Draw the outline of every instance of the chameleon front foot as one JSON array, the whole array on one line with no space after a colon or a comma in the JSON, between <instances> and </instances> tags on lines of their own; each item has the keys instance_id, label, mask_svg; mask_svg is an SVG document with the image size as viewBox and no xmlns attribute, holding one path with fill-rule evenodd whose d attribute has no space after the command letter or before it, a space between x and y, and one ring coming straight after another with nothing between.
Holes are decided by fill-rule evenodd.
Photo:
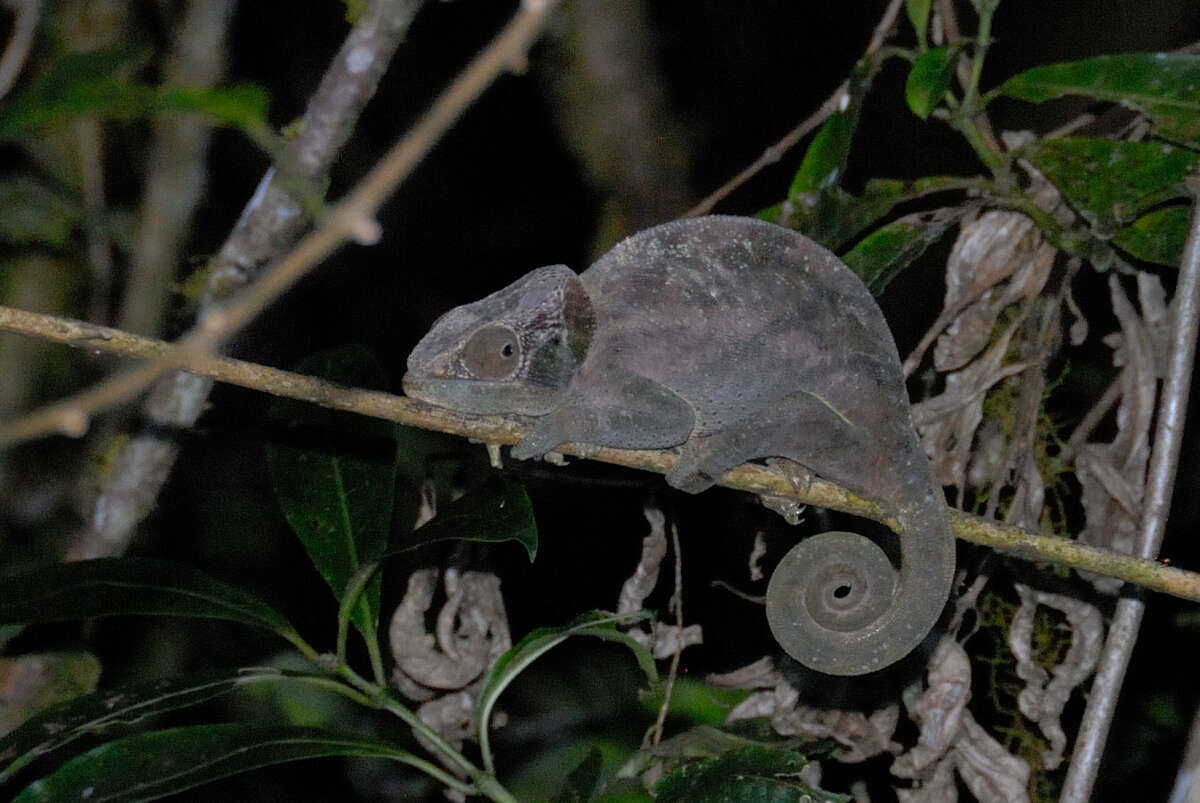
<instances>
[{"instance_id":1,"label":"chameleon front foot","mask_svg":"<svg viewBox=\"0 0 1200 803\"><path fill-rule=\"evenodd\" d=\"M855 533L832 531L806 538L785 555L770 579L766 599L766 612L772 633L784 650L801 664L828 674L857 675L880 668L899 658L888 645L885 615L892 604L898 574L883 551L872 541Z\"/></svg>"}]
</instances>

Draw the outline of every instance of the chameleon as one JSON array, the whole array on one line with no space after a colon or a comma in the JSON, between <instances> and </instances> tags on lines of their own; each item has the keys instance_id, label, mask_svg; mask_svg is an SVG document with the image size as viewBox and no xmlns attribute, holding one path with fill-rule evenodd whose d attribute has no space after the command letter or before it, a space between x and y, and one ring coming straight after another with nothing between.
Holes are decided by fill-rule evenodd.
<instances>
[{"instance_id":1,"label":"chameleon","mask_svg":"<svg viewBox=\"0 0 1200 803\"><path fill-rule=\"evenodd\" d=\"M873 502L901 525L899 572L879 546L864 536L839 531L807 537L786 554L768 582L766 613L771 632L785 651L801 664L830 675L861 675L881 669L908 655L936 625L950 595L955 567L955 549L946 501L915 433L896 347L881 311L862 281L832 253L799 233L755 218L716 215L671 221L627 237L579 275L563 264L537 268L496 293L444 313L410 354L402 386L410 398L462 413L530 416L533 428L511 451L515 460L540 457L567 443L633 449L678 449L678 459L665 478L673 487L696 494L712 486L726 471L751 459L784 458Z\"/></svg>"}]
</instances>

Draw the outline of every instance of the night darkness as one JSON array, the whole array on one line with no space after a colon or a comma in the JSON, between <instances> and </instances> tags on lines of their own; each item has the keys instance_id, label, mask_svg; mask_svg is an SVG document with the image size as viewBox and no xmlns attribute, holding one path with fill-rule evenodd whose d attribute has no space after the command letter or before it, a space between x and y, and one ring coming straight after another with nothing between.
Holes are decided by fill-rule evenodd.
<instances>
[{"instance_id":1,"label":"night darkness","mask_svg":"<svg viewBox=\"0 0 1200 803\"><path fill-rule=\"evenodd\" d=\"M612 241L600 229L607 199L564 132L558 71L568 33L563 21L533 49L526 73L502 77L445 137L379 213L384 239L375 247L346 246L274 305L231 345L232 356L287 369L314 351L361 343L382 362L397 393L407 353L441 312L500 288L534 267L562 262L580 271ZM508 463L526 483L536 511L541 551L532 566L514 544L465 550L469 562L501 573L514 636L615 602L620 583L637 562L646 499L654 500L677 524L683 542L686 616L705 627L705 644L683 655L689 677L734 669L776 649L758 605L711 586L718 581L760 595L766 586L746 581L746 558L755 532L767 529L773 557L794 539L776 517L736 493L719 489L694 499L670 490L659 477L578 461L568 469ZM859 58L885 4L769 0L652 0L645 5L669 120L679 137L683 205L663 215L676 217L759 155L823 102ZM265 463L264 448L277 434L268 417L268 397L218 385L133 551L183 561L260 593L287 614L319 648L330 648L334 602L278 511ZM1194 605L1150 594L1148 612L1094 799L1164 799L1171 785L1197 698L1194 666L1170 650L1195 634ZM1185 0L1134 2L1004 0L996 17L984 88L1032 65L1114 52L1172 49L1200 39L1200 9ZM352 187L510 17L516 3L459 0L425 4L331 176L331 199ZM504 699L514 719L535 722L498 735L501 765L518 766L523 751L588 729L640 739L634 668L617 650L587 643L551 655ZM272 124L281 128L296 119L346 32L343 3L242 1L233 23L227 81L260 83L270 94ZM84 640L105 661L104 685L181 669L258 664L272 657L262 638L220 623L120 620L24 638L19 647ZM982 169L961 137L943 125L919 120L904 107L904 63L892 60L866 100L845 186L857 192L868 178L977 173ZM359 766L348 783L340 766L329 759L260 771L206 787L180 799L416 799L417 789L393 785ZM213 140L208 188L186 250L195 267L217 250L270 162L244 137L224 129ZM940 310L947 237L879 300L904 355ZM798 147L726 199L717 212L751 215L782 198L803 153ZM143 164L147 132L133 125L128 136L114 137L107 164L112 204L134 204L140 188L122 164ZM1185 530L1196 522L1194 456L1186 456L1165 552L1187 568L1198 555ZM999 103L989 109L998 129L1052 128L1081 107ZM471 456L461 480L485 474L484 448L447 437L430 447L436 460ZM859 690L840 680L818 694L852 703L895 697L897 679L885 688ZM964 546L959 565L971 572L983 566L1020 580L1031 564L1004 563ZM161 2L141 8L136 22L150 39L167 39ZM387 574L384 602L397 600L404 576ZM182 303L171 319L171 336L192 323ZM546 722L564 708L594 723ZM810 526L840 518L810 510ZM202 713L229 719L229 710L213 707ZM667 607L661 589L649 603ZM964 25L974 17L962 3Z\"/></svg>"}]
</instances>

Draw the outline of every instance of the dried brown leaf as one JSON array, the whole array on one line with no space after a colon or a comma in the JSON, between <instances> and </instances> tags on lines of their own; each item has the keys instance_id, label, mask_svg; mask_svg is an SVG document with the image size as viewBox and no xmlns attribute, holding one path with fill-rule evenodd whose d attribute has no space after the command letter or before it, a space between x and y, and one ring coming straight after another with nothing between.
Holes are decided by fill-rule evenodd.
<instances>
[{"instance_id":1,"label":"dried brown leaf","mask_svg":"<svg viewBox=\"0 0 1200 803\"><path fill-rule=\"evenodd\" d=\"M1021 604L1009 630L1009 644L1017 663L1017 674L1027 684L1018 697L1018 705L1024 715L1034 721L1050 743L1050 748L1043 753L1043 764L1047 770L1056 769L1061 763L1066 744L1066 736L1060 720L1061 713L1074 689L1083 683L1095 669L1104 635L1103 618L1094 606L1073 598L1041 591L1017 583ZM1036 609L1040 604L1059 610L1065 615L1072 634L1071 645L1061 663L1048 672L1034 660L1033 633Z\"/></svg>"},{"instance_id":2,"label":"dried brown leaf","mask_svg":"<svg viewBox=\"0 0 1200 803\"><path fill-rule=\"evenodd\" d=\"M932 776L932 772L938 762L958 739L966 704L970 698L971 667L966 652L954 638L945 635L940 641L929 661L927 674L928 686L922 693L913 687L905 691L904 700L910 715L920 726L918 742L911 750L897 758L891 769L892 774L901 777L919 779Z\"/></svg>"},{"instance_id":3,"label":"dried brown leaf","mask_svg":"<svg viewBox=\"0 0 1200 803\"><path fill-rule=\"evenodd\" d=\"M426 630L425 616L432 604L438 577L437 569L421 569L410 575L405 595L392 617L389 629L389 641L395 662L394 681L403 690L412 688L410 681L430 689L455 690L464 688L483 673L495 660L512 646L498 577L492 574L446 570L444 580L447 599L437 615L436 638Z\"/></svg>"},{"instance_id":4,"label":"dried brown leaf","mask_svg":"<svg viewBox=\"0 0 1200 803\"><path fill-rule=\"evenodd\" d=\"M1076 466L1086 522L1078 538L1084 542L1131 554L1139 525L1150 446L1150 429L1155 411L1158 370L1166 346L1165 329L1166 312L1161 285L1152 277L1138 279L1139 295L1144 311L1155 320L1150 324L1139 314L1127 297L1117 277L1113 274L1109 281L1112 306L1121 328L1119 333L1107 335L1103 341L1114 349L1113 364L1121 369L1118 379L1120 398L1116 416L1117 433L1111 443L1087 443L1079 450ZM1117 579L1083 574L1103 593L1114 593L1123 585Z\"/></svg>"},{"instance_id":5,"label":"dried brown leaf","mask_svg":"<svg viewBox=\"0 0 1200 803\"><path fill-rule=\"evenodd\" d=\"M942 393L912 405L913 422L921 436L926 453L931 457L939 482L944 485L964 486L976 432L983 418L983 401L988 390L998 382L1029 367L1023 363L1006 363L1008 348L1016 327L1012 325L983 354L961 370L947 375L945 387Z\"/></svg>"},{"instance_id":6,"label":"dried brown leaf","mask_svg":"<svg viewBox=\"0 0 1200 803\"><path fill-rule=\"evenodd\" d=\"M641 558L632 575L624 582L619 597L617 611L621 614L626 614L641 610L645 600L652 592L658 581L659 570L667 551L667 540L665 530L665 515L659 510L648 505L644 510L644 515L650 526L650 533L643 538Z\"/></svg>"},{"instance_id":7,"label":"dried brown leaf","mask_svg":"<svg viewBox=\"0 0 1200 803\"><path fill-rule=\"evenodd\" d=\"M964 783L980 803L1027 803L1029 799L1027 789L1030 776L1030 768L1026 762L1010 754L979 725L968 713L963 719L964 737L955 744L955 766Z\"/></svg>"}]
</instances>

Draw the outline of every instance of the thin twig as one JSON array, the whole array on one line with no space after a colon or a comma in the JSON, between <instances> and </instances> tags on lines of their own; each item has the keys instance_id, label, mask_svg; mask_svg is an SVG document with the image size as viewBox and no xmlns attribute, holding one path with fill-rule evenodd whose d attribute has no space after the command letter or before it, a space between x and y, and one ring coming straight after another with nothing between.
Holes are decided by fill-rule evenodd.
<instances>
[{"instance_id":1,"label":"thin twig","mask_svg":"<svg viewBox=\"0 0 1200 803\"><path fill-rule=\"evenodd\" d=\"M1137 552L1141 558L1152 558L1158 554L1165 531L1183 438L1188 399L1200 326L1200 186L1192 184L1190 188L1197 201L1194 205L1190 231L1181 261L1179 279L1173 304L1174 310L1173 332L1158 412L1153 453L1150 461ZM1119 600L1090 693L1060 800L1064 803L1083 803L1090 799L1120 691L1145 609L1144 600L1126 597Z\"/></svg>"},{"instance_id":2,"label":"thin twig","mask_svg":"<svg viewBox=\"0 0 1200 803\"><path fill-rule=\"evenodd\" d=\"M752 163L685 213L682 217L693 217L707 214L723 199L766 167L778 162L786 152L796 145L829 116L843 107L849 84L848 80L841 83L820 107L773 145L769 147ZM872 37L864 53L864 58L870 57L880 49L888 37L898 15L903 0L891 0L873 32Z\"/></svg>"},{"instance_id":3,"label":"thin twig","mask_svg":"<svg viewBox=\"0 0 1200 803\"><path fill-rule=\"evenodd\" d=\"M0 306L0 330L29 335L79 348L168 363L218 381L412 426L460 435L488 443L515 444L529 433L529 423L517 417L464 415L383 392L344 387L324 380L230 358L193 354L177 345L73 320ZM1026 560L1050 562L1117 578L1189 600L1200 601L1200 574L1063 538L1043 535L951 510L954 533L959 538L996 549ZM808 505L838 510L898 527L878 506L838 485L817 478L800 490L791 479L765 466L746 464L724 474L719 483L730 488L760 494L795 498ZM678 459L674 450L631 450L564 444L561 453L632 468L667 473Z\"/></svg>"},{"instance_id":4,"label":"thin twig","mask_svg":"<svg viewBox=\"0 0 1200 803\"><path fill-rule=\"evenodd\" d=\"M658 745L662 741L665 721L668 714L681 659L681 654L685 646L683 639L684 624L682 578L682 557L681 546L677 528L673 522L670 527L672 544L674 551L674 588L670 603L674 613L678 636L675 649L672 654L663 694L663 699L658 711L652 730L651 745Z\"/></svg>"}]
</instances>

